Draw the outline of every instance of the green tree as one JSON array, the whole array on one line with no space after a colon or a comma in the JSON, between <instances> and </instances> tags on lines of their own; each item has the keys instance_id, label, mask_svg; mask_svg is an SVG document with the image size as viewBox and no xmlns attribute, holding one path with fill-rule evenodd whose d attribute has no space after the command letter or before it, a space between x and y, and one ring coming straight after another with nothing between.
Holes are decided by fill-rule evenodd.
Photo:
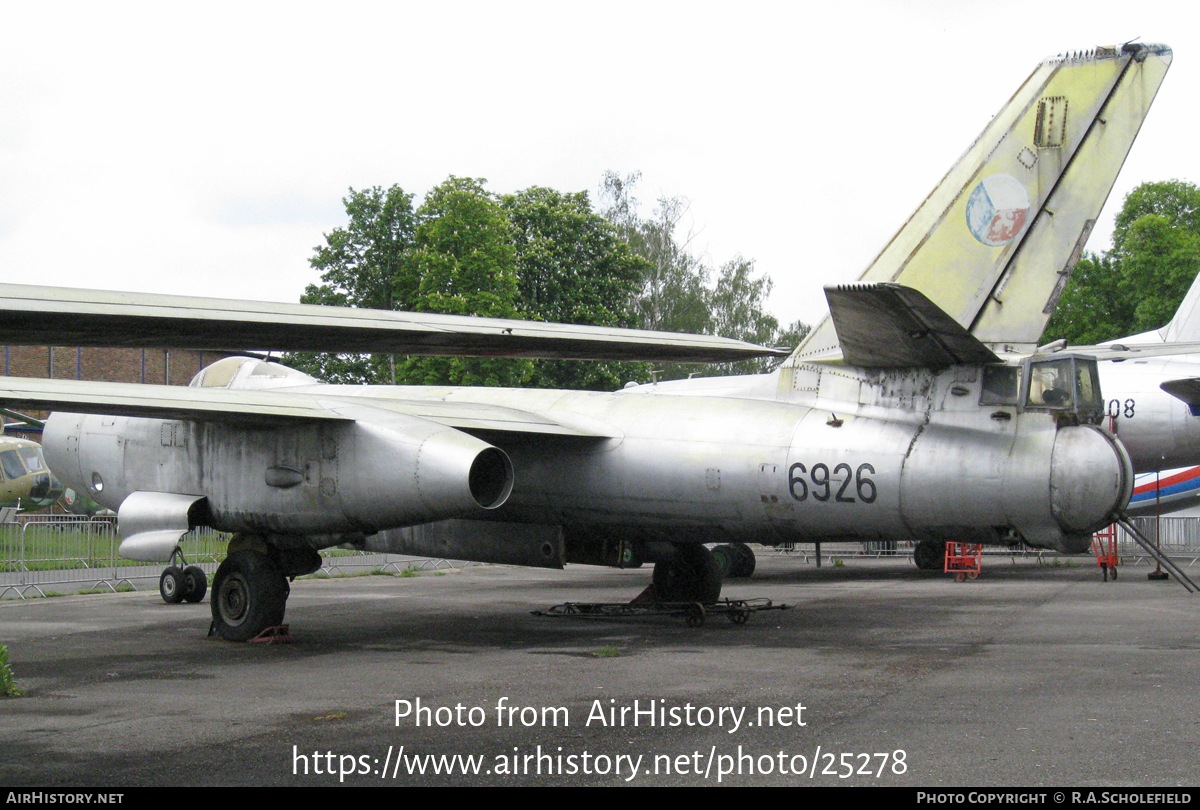
<instances>
[{"instance_id":1,"label":"green tree","mask_svg":"<svg viewBox=\"0 0 1200 810\"><path fill-rule=\"evenodd\" d=\"M498 201L484 189L482 180L451 177L430 192L418 211L413 258L419 281L410 309L417 311L501 318L519 318L517 303L518 288L513 226ZM504 358L468 358L408 357L397 371L405 382L418 384L488 385L515 386L523 384L532 372L529 361Z\"/></svg>"},{"instance_id":2,"label":"green tree","mask_svg":"<svg viewBox=\"0 0 1200 810\"><path fill-rule=\"evenodd\" d=\"M1114 268L1114 261L1108 256L1088 253L1078 262L1046 328L1041 341L1046 342L1064 338L1071 344L1090 345L1133 333L1126 328L1132 321L1132 308L1120 290L1120 275Z\"/></svg>"},{"instance_id":3,"label":"green tree","mask_svg":"<svg viewBox=\"0 0 1200 810\"><path fill-rule=\"evenodd\" d=\"M1126 239L1133 225L1143 216L1154 215L1164 217L1171 226L1196 234L1200 234L1200 187L1181 179L1142 183L1127 195L1120 210L1115 218L1112 238L1113 252L1122 253L1126 248Z\"/></svg>"},{"instance_id":4,"label":"green tree","mask_svg":"<svg viewBox=\"0 0 1200 810\"><path fill-rule=\"evenodd\" d=\"M778 340L780 333L778 320L765 309L773 284L769 276L756 277L754 273L754 261L738 256L722 265L719 271L715 287L709 297L711 328L714 334L764 345L772 345ZM734 374L749 374L767 370L773 364L771 358L760 358L721 365L713 373Z\"/></svg>"},{"instance_id":5,"label":"green tree","mask_svg":"<svg viewBox=\"0 0 1200 810\"><path fill-rule=\"evenodd\" d=\"M335 228L325 235L326 243L316 247L309 264L321 274L321 284L309 284L301 298L301 303L391 310L404 308L414 299L419 280L419 272L414 260L414 242L417 219L412 205L413 197L396 184L385 190L378 186L359 191L351 188L343 202L349 222L346 227ZM295 353L285 356L285 362L320 379L345 384L391 381L391 357L366 355Z\"/></svg>"},{"instance_id":6,"label":"green tree","mask_svg":"<svg viewBox=\"0 0 1200 810\"><path fill-rule=\"evenodd\" d=\"M1129 333L1139 333L1162 327L1171 319L1200 269L1200 233L1174 223L1165 216L1157 214L1144 214L1132 222L1122 235L1122 246L1117 256L1120 266L1120 289L1126 301L1134 302Z\"/></svg>"},{"instance_id":7,"label":"green tree","mask_svg":"<svg viewBox=\"0 0 1200 810\"><path fill-rule=\"evenodd\" d=\"M632 193L641 175L635 172L623 178L609 170L602 179L601 193L605 206L602 212L635 253L645 260L643 276L633 306L639 329L712 334L709 312L708 268L689 253L691 234L681 240L676 236L689 204L679 197L661 197L651 219L643 219L638 212L641 205Z\"/></svg>"},{"instance_id":8,"label":"green tree","mask_svg":"<svg viewBox=\"0 0 1200 810\"><path fill-rule=\"evenodd\" d=\"M1043 336L1043 343L1062 338L1073 344L1092 344L1160 328L1170 320L1200 269L1200 187L1184 181L1172 180L1142 184L1129 193L1115 219L1111 250L1100 255L1088 254L1078 263Z\"/></svg>"},{"instance_id":9,"label":"green tree","mask_svg":"<svg viewBox=\"0 0 1200 810\"><path fill-rule=\"evenodd\" d=\"M640 328L719 335L767 345L795 345L810 327L798 321L782 331L776 318L764 309L773 284L769 276L755 277L754 261L738 256L723 265L715 274L717 280L711 285L712 270L690 252L691 235L680 238L679 231L687 210L687 202L677 197L661 197L651 219L641 219L634 191L641 174L635 173L623 177L609 170L601 181L602 212L636 253L647 261L647 269L634 307ZM668 364L658 370L660 380L687 376L759 372L773 365L771 360L753 360L730 364Z\"/></svg>"},{"instance_id":10,"label":"green tree","mask_svg":"<svg viewBox=\"0 0 1200 810\"><path fill-rule=\"evenodd\" d=\"M605 219L594 212L586 192L568 194L542 187L534 187L500 198L514 229L519 298L523 316L552 322L617 327L633 327L638 325L630 307L648 264L634 253ZM537 387L603 390L613 390L627 380L646 376L645 364L543 360L535 362L529 384Z\"/></svg>"},{"instance_id":11,"label":"green tree","mask_svg":"<svg viewBox=\"0 0 1200 810\"><path fill-rule=\"evenodd\" d=\"M321 283L307 287L302 302L507 318L528 318L558 322L716 334L764 343L794 342L763 309L772 284L767 276L755 277L753 262L739 257L721 268L712 287L707 282L714 272L689 252L689 240L677 237L688 205L682 199L662 197L651 219L641 219L632 192L639 176L623 178L607 173L602 193L608 204L602 217L592 209L587 193L566 194L537 186L498 199L487 191L482 180L452 177L432 190L415 211L412 197L397 186L350 192L344 199L349 225L331 230L309 261L321 274ZM306 354L287 356L286 362L330 382L532 386L613 390L629 379L647 379L648 364L503 359ZM671 365L660 378L759 370L763 362L733 366Z\"/></svg>"}]
</instances>

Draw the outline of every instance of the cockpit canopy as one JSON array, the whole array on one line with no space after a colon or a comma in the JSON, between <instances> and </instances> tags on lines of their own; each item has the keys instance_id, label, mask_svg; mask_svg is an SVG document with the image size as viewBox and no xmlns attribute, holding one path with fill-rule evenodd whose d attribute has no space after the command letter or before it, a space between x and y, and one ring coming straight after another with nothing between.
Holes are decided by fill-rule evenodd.
<instances>
[{"instance_id":1,"label":"cockpit canopy","mask_svg":"<svg viewBox=\"0 0 1200 810\"><path fill-rule=\"evenodd\" d=\"M190 388L220 388L246 390L273 389L318 384L317 380L304 373L280 364L247 357L233 356L212 363L197 373L189 383Z\"/></svg>"},{"instance_id":2,"label":"cockpit canopy","mask_svg":"<svg viewBox=\"0 0 1200 810\"><path fill-rule=\"evenodd\" d=\"M1078 355L1057 354L1050 356L1025 358L1019 365L994 365L984 367L981 405L1019 405L1023 411L1049 411L1088 423L1099 423L1103 412L1103 401L1096 362L1092 357Z\"/></svg>"}]
</instances>

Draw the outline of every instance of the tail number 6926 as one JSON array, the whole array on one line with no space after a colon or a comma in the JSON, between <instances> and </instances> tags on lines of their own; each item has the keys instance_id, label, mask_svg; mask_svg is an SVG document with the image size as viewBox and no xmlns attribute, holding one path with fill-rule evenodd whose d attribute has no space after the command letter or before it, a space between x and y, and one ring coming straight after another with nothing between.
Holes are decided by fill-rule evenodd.
<instances>
[{"instance_id":1,"label":"tail number 6926","mask_svg":"<svg viewBox=\"0 0 1200 810\"><path fill-rule=\"evenodd\" d=\"M831 469L826 463L813 464L810 471L804 463L793 463L789 469L788 480L790 494L796 501L805 501L809 498L822 502L849 503L859 502L872 503L877 499L877 489L873 479L868 476L875 473L874 467L868 463L861 464L855 469L845 463L839 463Z\"/></svg>"}]
</instances>

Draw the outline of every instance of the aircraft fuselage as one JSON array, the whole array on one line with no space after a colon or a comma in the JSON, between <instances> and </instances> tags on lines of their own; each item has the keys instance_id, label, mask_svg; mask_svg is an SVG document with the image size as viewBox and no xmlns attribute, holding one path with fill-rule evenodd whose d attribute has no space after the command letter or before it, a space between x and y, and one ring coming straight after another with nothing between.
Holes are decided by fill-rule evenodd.
<instances>
[{"instance_id":1,"label":"aircraft fuselage","mask_svg":"<svg viewBox=\"0 0 1200 810\"><path fill-rule=\"evenodd\" d=\"M230 423L55 414L48 421L44 439L49 461L65 480L115 510L134 492L157 492L204 497L206 523L220 530L322 539L322 545L405 526L459 518L572 527L640 541L707 542L734 539L762 542L934 538L1000 542L1017 540L1073 552L1085 546L1088 533L1125 502L1132 480L1126 459L1111 438L1089 425L1062 426L1051 413L980 404L980 367L885 372L802 364L771 375L647 385L615 393L457 388L312 386L295 391L319 394L350 420L289 426L249 426ZM587 428L589 435L563 435L484 429L468 433L387 409L389 401L421 399L506 406ZM496 460L496 448L511 461L511 470Z\"/></svg>"},{"instance_id":2,"label":"aircraft fuselage","mask_svg":"<svg viewBox=\"0 0 1200 810\"><path fill-rule=\"evenodd\" d=\"M1187 404L1162 390L1159 384L1167 380L1200 377L1200 364L1189 358L1164 357L1115 363L1107 362L1100 365L1108 415L1115 420L1117 433L1130 454L1136 472L1156 472L1200 463L1196 448L1200 446L1200 415L1194 415Z\"/></svg>"}]
</instances>

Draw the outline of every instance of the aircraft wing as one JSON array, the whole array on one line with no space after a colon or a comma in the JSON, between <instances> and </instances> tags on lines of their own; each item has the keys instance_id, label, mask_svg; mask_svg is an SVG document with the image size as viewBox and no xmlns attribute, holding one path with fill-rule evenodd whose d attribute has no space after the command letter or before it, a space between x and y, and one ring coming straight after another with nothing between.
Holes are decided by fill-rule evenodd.
<instances>
[{"instance_id":1,"label":"aircraft wing","mask_svg":"<svg viewBox=\"0 0 1200 810\"><path fill-rule=\"evenodd\" d=\"M863 282L895 282L920 291L985 344L1013 344L1032 350L1055 307L1172 60L1170 47L1130 43L1066 54L1043 61L863 273ZM836 348L837 335L830 319L819 323L793 356L802 361Z\"/></svg>"},{"instance_id":2,"label":"aircraft wing","mask_svg":"<svg viewBox=\"0 0 1200 810\"><path fill-rule=\"evenodd\" d=\"M1001 362L996 355L919 291L891 283L874 284L861 283L826 287L825 291L844 360L851 365L867 368L905 368L920 367L937 368L960 364Z\"/></svg>"},{"instance_id":3,"label":"aircraft wing","mask_svg":"<svg viewBox=\"0 0 1200 810\"><path fill-rule=\"evenodd\" d=\"M723 362L787 353L723 337L492 318L146 294L23 285L0 285L0 343L31 345L184 348L218 351L261 350L536 358L694 362Z\"/></svg>"},{"instance_id":4,"label":"aircraft wing","mask_svg":"<svg viewBox=\"0 0 1200 810\"><path fill-rule=\"evenodd\" d=\"M482 403L421 399L359 398L331 395L319 385L307 392L290 389L250 390L4 377L0 379L0 405L4 409L21 409L265 425L311 420L347 420L352 418L337 412L348 403L365 405L375 409L404 413L458 429L503 431L587 438L608 438L617 435L598 426L583 428L574 424L568 425L547 416L512 407Z\"/></svg>"},{"instance_id":5,"label":"aircraft wing","mask_svg":"<svg viewBox=\"0 0 1200 810\"><path fill-rule=\"evenodd\" d=\"M1075 354L1085 354L1093 356L1098 360L1105 360L1117 362L1133 359L1145 359L1168 356L1200 354L1200 342L1187 342L1138 344L1114 342L1109 344L1091 345L1063 345L1059 347L1054 343L1054 350L1068 351ZM1048 347L1040 347L1037 353L1045 354Z\"/></svg>"}]
</instances>

